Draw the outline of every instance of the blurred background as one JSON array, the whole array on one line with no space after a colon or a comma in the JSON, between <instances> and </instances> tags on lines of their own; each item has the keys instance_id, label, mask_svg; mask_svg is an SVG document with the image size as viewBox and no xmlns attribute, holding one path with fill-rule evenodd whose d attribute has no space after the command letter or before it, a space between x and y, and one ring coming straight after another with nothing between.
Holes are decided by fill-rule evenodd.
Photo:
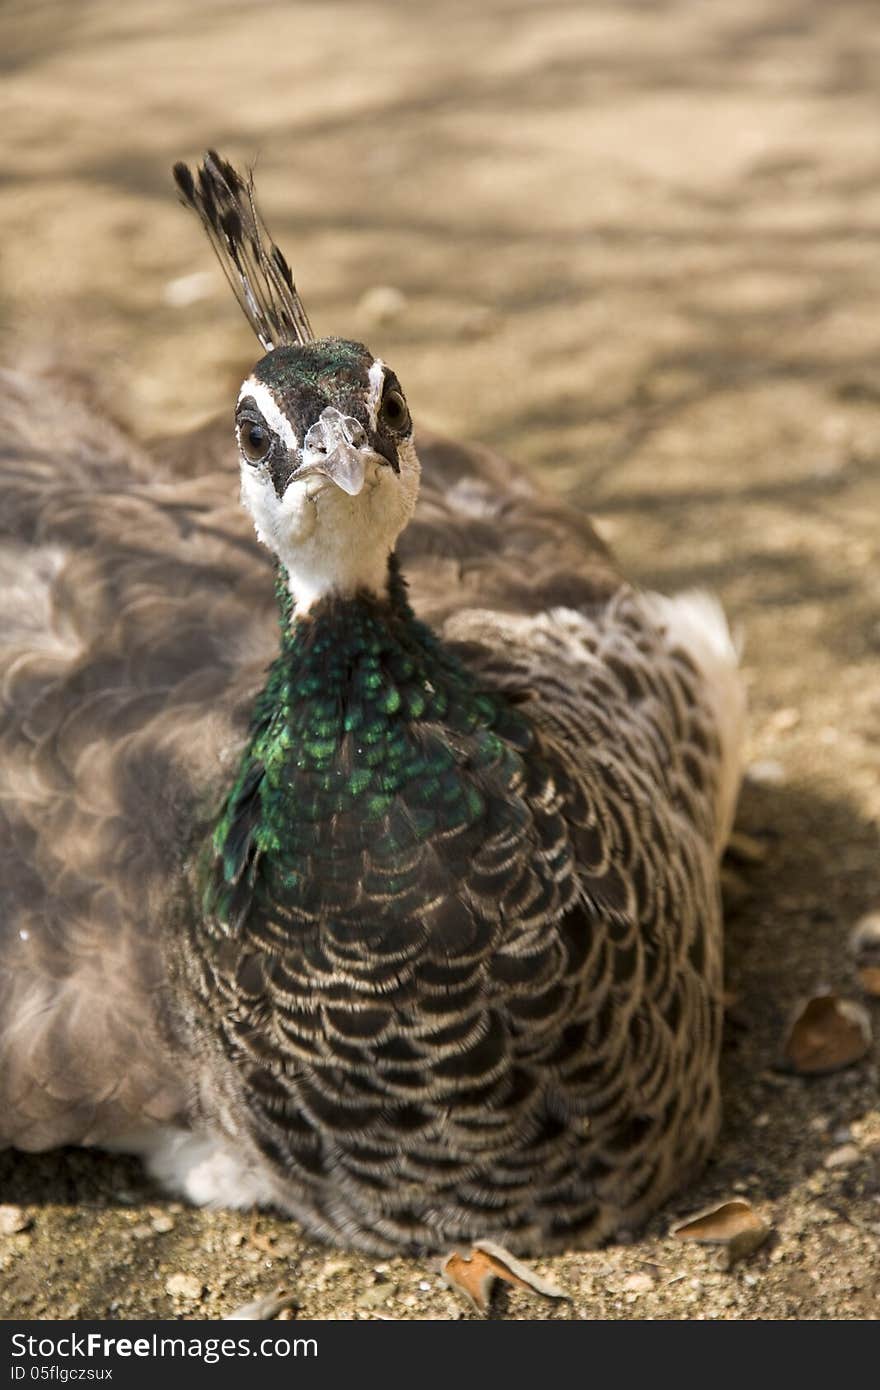
<instances>
[{"instance_id":1,"label":"blurred background","mask_svg":"<svg viewBox=\"0 0 880 1390\"><path fill-rule=\"evenodd\" d=\"M771 1065L791 1002L827 982L853 991L845 938L854 919L880 901L880 718L877 506L880 501L880 12L870 0L479 0L237 0L7 0L0 11L0 354L11 365L55 358L92 373L116 413L145 437L177 432L230 407L257 350L195 221L176 203L169 166L211 147L255 167L261 210L292 263L316 331L364 339L398 371L417 421L507 453L592 514L634 578L668 589L699 584L719 592L743 637L752 704L750 767L740 817L753 842L729 889L728 982L735 1005L725 1059L728 1119L716 1163L684 1209L739 1187L773 1213L778 1243L747 1272L708 1275L698 1255L675 1248L675 1275L666 1275L668 1212L650 1228L647 1244L550 1263L576 1293L573 1316L865 1316L875 1313L880 1197L877 1059L821 1082L781 1081ZM44 1216L0 1241L0 1305L37 1314L211 1313L277 1275L293 1257L307 1312L373 1315L388 1282L390 1316L453 1316L432 1283L401 1261L378 1275L366 1261L324 1253L270 1218L255 1261L244 1219L158 1208L135 1167L79 1156L2 1163L3 1201L43 1202ZM181 1267L199 1272L199 1297L168 1291ZM847 1144L857 1157L826 1165Z\"/></svg>"}]
</instances>

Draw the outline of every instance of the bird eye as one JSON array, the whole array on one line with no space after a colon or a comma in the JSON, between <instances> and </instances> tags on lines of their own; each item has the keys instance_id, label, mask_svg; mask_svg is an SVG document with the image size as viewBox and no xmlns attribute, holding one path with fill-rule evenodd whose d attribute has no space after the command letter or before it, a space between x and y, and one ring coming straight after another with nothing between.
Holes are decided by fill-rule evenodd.
<instances>
[{"instance_id":1,"label":"bird eye","mask_svg":"<svg viewBox=\"0 0 880 1390\"><path fill-rule=\"evenodd\" d=\"M381 421L394 432L401 433L405 431L409 424L409 412L405 401L401 393L395 389L390 389L385 394L382 401L380 416Z\"/></svg>"},{"instance_id":2,"label":"bird eye","mask_svg":"<svg viewBox=\"0 0 880 1390\"><path fill-rule=\"evenodd\" d=\"M262 424L254 420L244 419L239 423L239 441L241 452L249 463L256 464L262 462L269 454L272 442L272 437L268 429Z\"/></svg>"}]
</instances>

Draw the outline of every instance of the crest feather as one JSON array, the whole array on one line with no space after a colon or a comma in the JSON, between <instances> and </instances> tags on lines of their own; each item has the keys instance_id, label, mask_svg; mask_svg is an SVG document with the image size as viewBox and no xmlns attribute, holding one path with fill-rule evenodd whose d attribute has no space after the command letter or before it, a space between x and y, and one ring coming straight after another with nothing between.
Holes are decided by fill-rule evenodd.
<instances>
[{"instance_id":1,"label":"crest feather","mask_svg":"<svg viewBox=\"0 0 880 1390\"><path fill-rule=\"evenodd\" d=\"M290 266L274 242L256 208L252 171L245 177L214 151L207 151L195 174L182 161L174 166L173 175L183 203L197 213L238 302L265 351L281 346L307 343L315 337L295 285Z\"/></svg>"}]
</instances>

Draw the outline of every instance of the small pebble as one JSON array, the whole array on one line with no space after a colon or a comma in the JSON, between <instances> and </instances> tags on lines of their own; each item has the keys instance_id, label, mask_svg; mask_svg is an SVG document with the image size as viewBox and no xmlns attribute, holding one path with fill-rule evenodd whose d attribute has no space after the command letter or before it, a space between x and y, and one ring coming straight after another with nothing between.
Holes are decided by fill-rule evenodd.
<instances>
[{"instance_id":1,"label":"small pebble","mask_svg":"<svg viewBox=\"0 0 880 1390\"><path fill-rule=\"evenodd\" d=\"M457 327L459 336L466 338L478 338L493 331L497 324L497 316L493 310L485 305L470 305L463 309L458 320Z\"/></svg>"},{"instance_id":2,"label":"small pebble","mask_svg":"<svg viewBox=\"0 0 880 1390\"><path fill-rule=\"evenodd\" d=\"M182 1273L177 1273L169 1277L165 1283L166 1292L172 1297L195 1301L201 1299L203 1292L203 1283L195 1276Z\"/></svg>"},{"instance_id":3,"label":"small pebble","mask_svg":"<svg viewBox=\"0 0 880 1390\"><path fill-rule=\"evenodd\" d=\"M652 1291L655 1286L654 1281L651 1276L645 1273L635 1273L625 1278L621 1286L621 1291L630 1293L639 1294Z\"/></svg>"},{"instance_id":4,"label":"small pebble","mask_svg":"<svg viewBox=\"0 0 880 1390\"><path fill-rule=\"evenodd\" d=\"M359 317L369 326L374 327L390 323L402 317L407 308L407 299L403 292L396 287L379 285L368 289L362 296L356 310Z\"/></svg>"},{"instance_id":5,"label":"small pebble","mask_svg":"<svg viewBox=\"0 0 880 1390\"><path fill-rule=\"evenodd\" d=\"M757 760L749 765L746 771L746 778L754 784L770 786L781 785L786 781L786 772L782 764L776 760L770 759Z\"/></svg>"},{"instance_id":6,"label":"small pebble","mask_svg":"<svg viewBox=\"0 0 880 1390\"><path fill-rule=\"evenodd\" d=\"M162 1234L171 1232L175 1226L174 1220L169 1216L162 1214L153 1218L152 1223L152 1229L155 1233Z\"/></svg>"},{"instance_id":7,"label":"small pebble","mask_svg":"<svg viewBox=\"0 0 880 1390\"><path fill-rule=\"evenodd\" d=\"M768 727L775 733L787 732L795 728L800 722L801 716L799 710L793 707L786 707L775 712L768 721Z\"/></svg>"},{"instance_id":8,"label":"small pebble","mask_svg":"<svg viewBox=\"0 0 880 1390\"><path fill-rule=\"evenodd\" d=\"M794 1082L795 1078L791 1076L770 1071L763 1071L759 1073L759 1080L765 1085L775 1090L782 1090L787 1088Z\"/></svg>"},{"instance_id":9,"label":"small pebble","mask_svg":"<svg viewBox=\"0 0 880 1390\"><path fill-rule=\"evenodd\" d=\"M866 993L875 997L880 997L880 912L875 911L865 915L856 922L849 936L849 949L854 958L860 982Z\"/></svg>"},{"instance_id":10,"label":"small pebble","mask_svg":"<svg viewBox=\"0 0 880 1390\"><path fill-rule=\"evenodd\" d=\"M162 289L162 298L166 304L174 308L187 308L196 303L209 297L214 289L216 277L210 272L200 270L168 281Z\"/></svg>"},{"instance_id":11,"label":"small pebble","mask_svg":"<svg viewBox=\"0 0 880 1390\"><path fill-rule=\"evenodd\" d=\"M861 1156L859 1148L853 1144L845 1144L834 1149L825 1157L823 1166L827 1169L833 1169L850 1167L860 1162Z\"/></svg>"},{"instance_id":12,"label":"small pebble","mask_svg":"<svg viewBox=\"0 0 880 1390\"><path fill-rule=\"evenodd\" d=\"M357 1306L366 1309L374 1309L383 1305L393 1294L396 1290L396 1286L383 1283L371 1287L363 1291L357 1298Z\"/></svg>"},{"instance_id":13,"label":"small pebble","mask_svg":"<svg viewBox=\"0 0 880 1390\"><path fill-rule=\"evenodd\" d=\"M768 853L767 843L742 831L734 830L729 836L725 851L727 856L746 864L759 864L766 860Z\"/></svg>"},{"instance_id":14,"label":"small pebble","mask_svg":"<svg viewBox=\"0 0 880 1390\"><path fill-rule=\"evenodd\" d=\"M19 1206L8 1204L0 1205L0 1235L11 1235L28 1230L33 1223L32 1218Z\"/></svg>"}]
</instances>

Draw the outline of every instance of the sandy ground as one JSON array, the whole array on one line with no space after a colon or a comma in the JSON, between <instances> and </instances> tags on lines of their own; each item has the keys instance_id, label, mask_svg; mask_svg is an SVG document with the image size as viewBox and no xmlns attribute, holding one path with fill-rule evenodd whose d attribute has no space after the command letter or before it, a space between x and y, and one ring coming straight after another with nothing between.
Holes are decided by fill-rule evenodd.
<instances>
[{"instance_id":1,"label":"sandy ground","mask_svg":"<svg viewBox=\"0 0 880 1390\"><path fill-rule=\"evenodd\" d=\"M877 144L880 12L856 0L667 0L315 3L7 2L1 14L0 347L7 359L51 352L93 369L117 410L146 434L170 433L225 408L255 352L194 225L176 205L167 168L208 144L257 162L261 199L321 331L366 337L399 371L417 419L497 447L541 472L550 486L591 510L635 578L670 590L699 583L719 592L743 635L752 703L751 764L739 815L760 856L735 868L728 909L728 986L735 997L724 1056L726 1123L704 1178L627 1244L538 1262L572 1297L554 1306L514 1293L495 1310L506 1317L870 1317L880 1312L880 1128L878 1058L810 1082L774 1070L786 1017L795 1000L827 983L859 997L845 938L855 918L880 903L880 686L880 576L876 516L880 495L880 148ZM372 1261L319 1247L282 1219L192 1211L164 1200L128 1161L74 1151L36 1159L0 1154L0 1201L20 1206L26 1230L0 1237L0 1311L4 1316L216 1316L281 1282L297 1291L303 1317L457 1318L464 1311L428 1263ZM725 1272L710 1253L669 1239L672 1218L734 1193L747 1195L775 1229L764 1249Z\"/></svg>"}]
</instances>

